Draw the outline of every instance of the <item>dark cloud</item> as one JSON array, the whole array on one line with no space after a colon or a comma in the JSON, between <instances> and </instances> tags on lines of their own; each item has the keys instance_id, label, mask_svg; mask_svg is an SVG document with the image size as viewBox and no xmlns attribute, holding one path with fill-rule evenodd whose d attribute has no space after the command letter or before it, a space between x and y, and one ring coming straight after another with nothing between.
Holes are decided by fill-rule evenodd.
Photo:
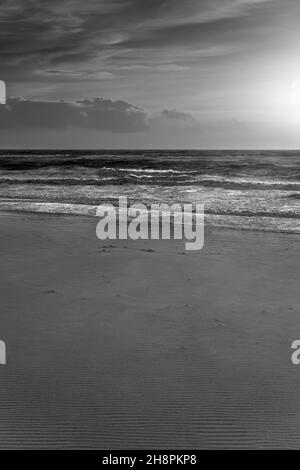
<instances>
[{"instance_id":1,"label":"dark cloud","mask_svg":"<svg viewBox=\"0 0 300 470\"><path fill-rule=\"evenodd\" d=\"M162 111L161 116L164 118L174 120L180 120L178 121L185 120L194 120L194 118L189 114L175 110L169 110L167 109Z\"/></svg>"},{"instance_id":2,"label":"dark cloud","mask_svg":"<svg viewBox=\"0 0 300 470\"><path fill-rule=\"evenodd\" d=\"M35 130L39 132L41 129L45 129L63 131L67 129L72 129L95 130L105 132L122 133L139 132L147 130L154 126L171 125L184 128L188 125L196 125L197 121L189 114L173 110L165 110L158 115L152 116L144 110L129 103L124 101L115 101L101 98L87 99L79 100L75 102L57 101L38 101L28 100L21 98L9 98L6 105L0 106L0 130L5 131L18 131Z\"/></svg>"},{"instance_id":3,"label":"dark cloud","mask_svg":"<svg viewBox=\"0 0 300 470\"><path fill-rule=\"evenodd\" d=\"M124 101L115 101L96 98L92 100L86 99L78 102L80 113L83 116L84 126L91 129L104 130L114 132L133 132L145 130L147 126L147 115L145 111Z\"/></svg>"},{"instance_id":4,"label":"dark cloud","mask_svg":"<svg viewBox=\"0 0 300 470\"><path fill-rule=\"evenodd\" d=\"M74 0L5 0L1 3L0 18L0 37L2 44L0 58L3 78L7 80L24 80L35 77L49 79L51 70L66 70L64 66L73 67L73 79L79 72L75 69L92 63L94 73L106 72L103 67L116 66L120 55L125 54L131 64L147 62L147 58L139 56L138 51L142 48L186 46L207 47L214 53L212 46L223 45L224 37L232 39L233 24L229 25L223 22L246 15L260 4L278 0L184 0L90 0L82 1ZM172 63L171 53L169 59L154 57L152 62ZM72 78L72 72L68 69L70 81Z\"/></svg>"},{"instance_id":5,"label":"dark cloud","mask_svg":"<svg viewBox=\"0 0 300 470\"><path fill-rule=\"evenodd\" d=\"M195 118L191 114L180 111L173 109L172 110L164 109L159 115L155 116L152 122L154 126L163 126L161 127L167 126L172 128L189 129L199 129L199 124Z\"/></svg>"}]
</instances>

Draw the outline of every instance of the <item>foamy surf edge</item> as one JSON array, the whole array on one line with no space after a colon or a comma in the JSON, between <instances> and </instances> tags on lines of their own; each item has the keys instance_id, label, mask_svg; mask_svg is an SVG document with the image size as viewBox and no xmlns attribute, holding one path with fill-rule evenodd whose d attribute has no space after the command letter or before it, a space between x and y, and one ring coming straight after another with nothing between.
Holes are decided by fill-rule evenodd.
<instances>
[{"instance_id":1,"label":"foamy surf edge","mask_svg":"<svg viewBox=\"0 0 300 470\"><path fill-rule=\"evenodd\" d=\"M287 233L300 234L300 220L298 219L285 217L285 218L266 216L257 216L253 215L250 217L245 215L223 214L219 214L205 213L205 223L208 227L225 228L244 230L268 232ZM0 201L0 211L7 212L36 213L79 216L90 217L97 217L97 211L98 205L94 205L44 202L43 203L28 201L10 201ZM110 205L100 204L109 210Z\"/></svg>"}]
</instances>

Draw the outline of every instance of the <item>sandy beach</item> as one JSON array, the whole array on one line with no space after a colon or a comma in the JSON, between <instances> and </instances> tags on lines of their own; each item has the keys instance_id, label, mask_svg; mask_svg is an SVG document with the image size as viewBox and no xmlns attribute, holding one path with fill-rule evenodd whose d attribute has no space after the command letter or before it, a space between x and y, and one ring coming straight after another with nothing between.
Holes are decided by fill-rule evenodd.
<instances>
[{"instance_id":1,"label":"sandy beach","mask_svg":"<svg viewBox=\"0 0 300 470\"><path fill-rule=\"evenodd\" d=\"M1 298L0 337L7 345L7 365L0 367L0 448L94 448L98 449L179 448L213 449L220 448L300 448L300 368L291 363L291 341L300 338L299 235L218 229L206 229L204 250L196 252L186 252L182 241L98 241L95 232L97 219L85 217L12 213L1 213L0 243L1 257Z\"/></svg>"}]
</instances>

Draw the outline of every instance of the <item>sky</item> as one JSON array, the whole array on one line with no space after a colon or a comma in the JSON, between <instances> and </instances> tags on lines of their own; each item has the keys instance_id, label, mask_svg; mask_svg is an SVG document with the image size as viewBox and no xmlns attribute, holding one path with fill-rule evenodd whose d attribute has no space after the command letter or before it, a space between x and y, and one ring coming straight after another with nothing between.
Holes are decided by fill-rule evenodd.
<instances>
[{"instance_id":1,"label":"sky","mask_svg":"<svg viewBox=\"0 0 300 470\"><path fill-rule=\"evenodd\" d=\"M0 5L0 79L5 81L7 89L7 105L0 104L0 147L5 148L251 148L300 148L300 0L50 0L1 0Z\"/></svg>"}]
</instances>

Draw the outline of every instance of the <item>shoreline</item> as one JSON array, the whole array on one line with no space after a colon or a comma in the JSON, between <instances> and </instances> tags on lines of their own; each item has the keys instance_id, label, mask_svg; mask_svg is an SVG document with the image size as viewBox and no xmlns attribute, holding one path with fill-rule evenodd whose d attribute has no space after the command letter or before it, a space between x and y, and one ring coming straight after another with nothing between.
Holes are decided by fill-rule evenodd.
<instances>
[{"instance_id":1,"label":"shoreline","mask_svg":"<svg viewBox=\"0 0 300 470\"><path fill-rule=\"evenodd\" d=\"M245 227L230 225L215 224L206 221L204 225L206 230L228 230L239 231L278 234L300 236L300 231L284 230L273 229L271 228ZM20 216L24 214L34 215L49 216L85 218L93 220L99 217L95 214L96 215L88 214L73 213L55 212L48 212L29 210L18 210L0 209L0 214L6 215L15 214ZM205 217L207 220L207 215L211 217L223 216L223 214L214 214L207 212L209 213L205 213ZM236 216L230 214L231 217L243 217L251 219L258 216L255 215L251 216L244 216L234 215ZM269 217L261 216L259 217L263 219ZM291 220L300 220L295 218L291 218ZM170 224L173 225L172 218ZM128 218L129 222L131 220L129 216ZM282 219L287 219L286 217L282 217ZM117 213L117 221L119 217Z\"/></svg>"}]
</instances>

